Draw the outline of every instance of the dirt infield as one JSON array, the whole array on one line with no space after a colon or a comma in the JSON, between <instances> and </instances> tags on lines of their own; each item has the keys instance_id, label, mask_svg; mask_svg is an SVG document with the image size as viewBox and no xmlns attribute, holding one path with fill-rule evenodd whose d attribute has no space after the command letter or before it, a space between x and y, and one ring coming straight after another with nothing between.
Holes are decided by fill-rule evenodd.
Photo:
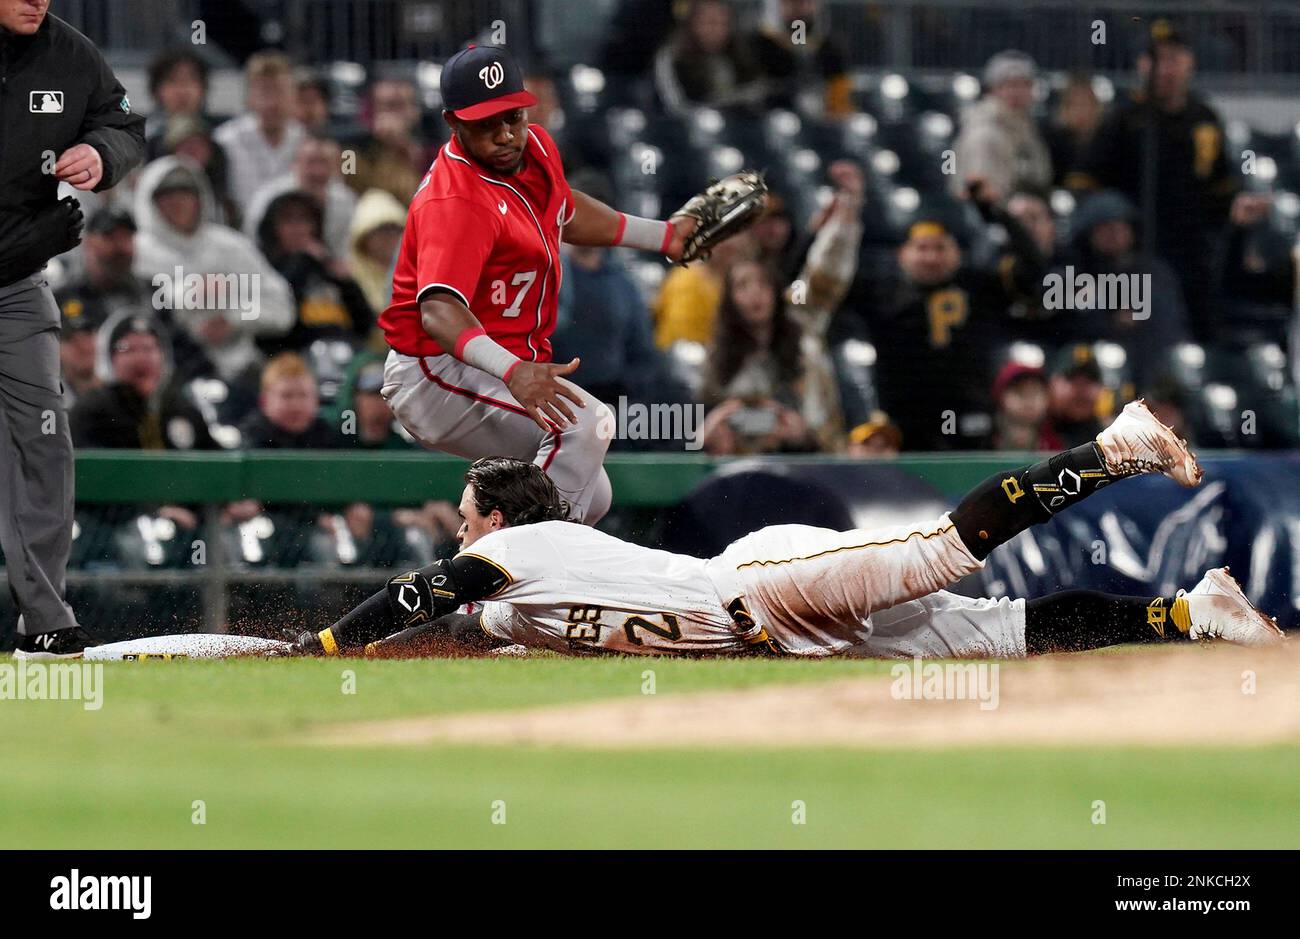
<instances>
[{"instance_id":1,"label":"dirt infield","mask_svg":"<svg viewBox=\"0 0 1300 939\"><path fill-rule=\"evenodd\" d=\"M1228 647L1180 647L1040 659L980 666L985 671L944 672L945 663L902 662L889 674L819 683L772 686L737 691L650 695L533 709L340 725L314 736L311 742L329 745L427 745L439 743L562 746L593 748L712 747L938 747L1004 745L1253 745L1300 740L1300 643L1279 649L1253 650ZM949 698L935 700L946 679Z\"/></svg>"}]
</instances>

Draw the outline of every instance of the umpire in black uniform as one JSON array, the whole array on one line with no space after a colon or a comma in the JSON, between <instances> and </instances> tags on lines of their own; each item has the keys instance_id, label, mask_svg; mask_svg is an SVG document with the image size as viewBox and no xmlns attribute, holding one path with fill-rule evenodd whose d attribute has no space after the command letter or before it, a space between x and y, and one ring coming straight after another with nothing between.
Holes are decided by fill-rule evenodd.
<instances>
[{"instance_id":1,"label":"umpire in black uniform","mask_svg":"<svg viewBox=\"0 0 1300 939\"><path fill-rule=\"evenodd\" d=\"M73 520L74 476L72 444L61 394L58 308L42 272L49 258L73 248L80 240L82 216L76 199L56 199L60 180L85 191L100 191L115 185L143 157L143 118L132 114L129 99L92 42L57 17L47 15L50 0L0 0L0 533L11 593L20 611L18 653L42 657L78 653L89 641L63 596Z\"/></svg>"}]
</instances>

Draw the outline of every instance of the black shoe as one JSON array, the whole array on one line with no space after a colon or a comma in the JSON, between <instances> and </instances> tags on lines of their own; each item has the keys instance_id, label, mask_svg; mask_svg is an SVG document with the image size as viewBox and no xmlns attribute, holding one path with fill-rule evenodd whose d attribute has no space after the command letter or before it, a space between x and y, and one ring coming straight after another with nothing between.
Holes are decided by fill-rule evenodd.
<instances>
[{"instance_id":1,"label":"black shoe","mask_svg":"<svg viewBox=\"0 0 1300 939\"><path fill-rule=\"evenodd\" d=\"M45 659L77 658L81 656L85 648L102 644L79 626L31 636L19 635L15 657L38 660Z\"/></svg>"}]
</instances>

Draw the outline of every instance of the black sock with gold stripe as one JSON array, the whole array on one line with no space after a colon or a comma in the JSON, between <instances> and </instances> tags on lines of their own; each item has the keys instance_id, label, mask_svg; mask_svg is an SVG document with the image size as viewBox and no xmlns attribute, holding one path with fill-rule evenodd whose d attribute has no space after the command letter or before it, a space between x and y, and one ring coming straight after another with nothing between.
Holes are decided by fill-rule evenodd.
<instances>
[{"instance_id":1,"label":"black sock with gold stripe","mask_svg":"<svg viewBox=\"0 0 1300 939\"><path fill-rule=\"evenodd\" d=\"M1096 443L1090 443L1058 454L1045 461L1015 470L994 475L970 492L951 514L951 518L964 543L978 559L984 559L997 547L1027 528L1046 521L1055 514L1079 502L1118 477L1109 474Z\"/></svg>"},{"instance_id":2,"label":"black sock with gold stripe","mask_svg":"<svg viewBox=\"0 0 1300 939\"><path fill-rule=\"evenodd\" d=\"M1056 652L1074 652L1123 643L1148 643L1186 639L1190 628L1188 601L1184 598L1159 597L1149 598L1113 595L1091 590L1070 590L1026 602L1026 648L1029 655Z\"/></svg>"}]
</instances>

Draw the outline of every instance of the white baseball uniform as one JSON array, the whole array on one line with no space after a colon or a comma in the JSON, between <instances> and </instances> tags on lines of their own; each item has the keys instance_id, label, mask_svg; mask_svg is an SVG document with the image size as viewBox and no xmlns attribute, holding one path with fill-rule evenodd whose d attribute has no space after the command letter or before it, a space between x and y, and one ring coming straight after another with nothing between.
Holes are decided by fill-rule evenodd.
<instances>
[{"instance_id":1,"label":"white baseball uniform","mask_svg":"<svg viewBox=\"0 0 1300 939\"><path fill-rule=\"evenodd\" d=\"M792 655L824 655L1013 657L1025 655L1023 601L970 599L943 591L939 588L982 567L961 541L947 515L927 525L841 532L802 526L770 526L736 541L717 557L705 560L630 544L596 530L563 521L505 528L482 537L463 552L493 564L509 578L506 586L483 603L484 631L509 642L567 652L609 652L627 654L734 654L767 645Z\"/></svg>"}]
</instances>

